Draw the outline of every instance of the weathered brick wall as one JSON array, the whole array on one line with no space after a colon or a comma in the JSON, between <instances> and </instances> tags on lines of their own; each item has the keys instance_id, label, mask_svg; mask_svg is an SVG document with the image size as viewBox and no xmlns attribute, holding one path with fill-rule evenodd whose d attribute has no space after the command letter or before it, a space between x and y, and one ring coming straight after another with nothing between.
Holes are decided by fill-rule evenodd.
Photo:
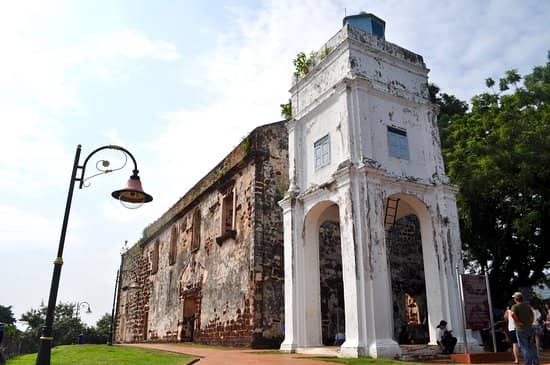
<instances>
[{"instance_id":1,"label":"weathered brick wall","mask_svg":"<svg viewBox=\"0 0 550 365\"><path fill-rule=\"evenodd\" d=\"M220 208L216 192L209 196L207 203L207 214L205 218L204 236L208 243L208 251L204 250L203 258L205 274L202 288L201 325L199 341L212 344L233 345L249 345L251 336L252 322L250 315L251 310L250 301L251 289L249 285L249 277L252 248L252 227L251 218L254 195L253 191L254 167L252 163L248 163L232 175L230 180L234 180L236 199L235 209L236 219L236 238L226 238L223 242L218 243L216 238L220 236L220 216L218 212Z\"/></svg>"},{"instance_id":2,"label":"weathered brick wall","mask_svg":"<svg viewBox=\"0 0 550 365\"><path fill-rule=\"evenodd\" d=\"M122 341L175 341L186 339L189 334L189 325L193 323L195 341L223 345L252 345L265 342L278 343L282 339L283 308L282 213L276 202L281 198L288 180L288 155L286 127L282 122L257 128L238 147L160 218L145 230L143 239L124 255L122 287L131 281L132 272L138 272L139 289L120 290L117 319L117 340ZM235 234L221 240L223 196L228 187L234 187ZM198 248L193 243L196 211L200 217L200 236ZM195 308L193 322L189 318L189 308L183 309L186 303ZM171 260L171 242L174 238L176 246L175 260ZM152 270L155 254L158 246L158 270ZM131 255L133 264L129 264Z\"/></svg>"},{"instance_id":3,"label":"weathered brick wall","mask_svg":"<svg viewBox=\"0 0 550 365\"><path fill-rule=\"evenodd\" d=\"M283 329L284 323L284 282L282 210L278 205L278 201L282 199L288 188L288 133L285 124L278 124L264 127L256 140L257 155L256 160L254 219L254 255L253 278L254 294L253 298L254 308L254 322L255 326L252 346L256 348L278 348L284 337Z\"/></svg>"},{"instance_id":4,"label":"weathered brick wall","mask_svg":"<svg viewBox=\"0 0 550 365\"><path fill-rule=\"evenodd\" d=\"M116 315L115 334L115 342L135 342L143 340L145 328L145 311L150 295L150 286L148 282L148 266L142 254L141 246L134 246L123 255L121 269L120 273L118 302Z\"/></svg>"},{"instance_id":5,"label":"weathered brick wall","mask_svg":"<svg viewBox=\"0 0 550 365\"><path fill-rule=\"evenodd\" d=\"M427 327L421 323L427 323L427 309L425 280L419 219L414 215L408 215L397 220L395 224L388 232L387 244L391 275L394 318L394 338L402 343L426 343L428 339ZM418 312L418 319L421 324L408 323L406 313L410 304L414 312ZM407 294L417 302L414 308L412 303L407 303Z\"/></svg>"}]
</instances>

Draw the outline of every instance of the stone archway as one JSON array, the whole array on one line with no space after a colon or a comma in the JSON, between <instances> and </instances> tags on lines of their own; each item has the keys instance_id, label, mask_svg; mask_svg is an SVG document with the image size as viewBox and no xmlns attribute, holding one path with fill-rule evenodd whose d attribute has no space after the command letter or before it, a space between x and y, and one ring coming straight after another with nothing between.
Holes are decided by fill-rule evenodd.
<instances>
[{"instance_id":1,"label":"stone archway","mask_svg":"<svg viewBox=\"0 0 550 365\"><path fill-rule=\"evenodd\" d=\"M306 346L334 345L336 334L341 333L340 337L345 337L344 293L342 275L342 261L339 216L339 208L337 204L331 201L322 201L313 206L307 213L304 220L304 279L307 284L304 288L305 314L304 329L305 337L307 341Z\"/></svg>"}]
</instances>

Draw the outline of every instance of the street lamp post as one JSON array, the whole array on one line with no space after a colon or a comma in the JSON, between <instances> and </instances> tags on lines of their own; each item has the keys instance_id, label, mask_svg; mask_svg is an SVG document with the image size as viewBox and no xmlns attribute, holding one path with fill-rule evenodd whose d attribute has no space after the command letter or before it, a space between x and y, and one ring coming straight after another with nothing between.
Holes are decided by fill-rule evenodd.
<instances>
[{"instance_id":1,"label":"street lamp post","mask_svg":"<svg viewBox=\"0 0 550 365\"><path fill-rule=\"evenodd\" d=\"M82 306L86 306L86 308L87 308L85 313L89 314L92 313L90 304L88 302L85 301L77 303L76 308L76 318L79 318L80 310L80 309Z\"/></svg>"},{"instance_id":2,"label":"street lamp post","mask_svg":"<svg viewBox=\"0 0 550 365\"><path fill-rule=\"evenodd\" d=\"M114 291L112 308L111 319L109 330L109 332L108 345L112 346L114 339L115 314L116 313L118 313L118 311L115 312L117 301L118 291L120 276L120 269L118 269L116 274L115 287Z\"/></svg>"},{"instance_id":3,"label":"street lamp post","mask_svg":"<svg viewBox=\"0 0 550 365\"><path fill-rule=\"evenodd\" d=\"M130 152L121 146L109 145L98 148L93 151L87 156L82 165L79 165L79 161L81 152L81 145L78 145L76 149L64 214L56 259L54 261L54 265L45 322L43 329L36 361L36 365L50 365L51 349L53 340L52 333L54 315L59 285L61 270L63 263L62 257L69 215L75 183L79 181L79 188L82 189L85 181L85 174L86 166L91 157L98 152L107 149L116 150L122 152L126 158L130 157L134 166L133 172L125 188L114 192L110 195L124 203L139 205L149 202L153 200L152 196L144 192L141 185L136 160ZM101 160L101 167L96 164L101 175L122 169L126 163L121 167L116 169L109 169L109 162L105 160Z\"/></svg>"}]
</instances>

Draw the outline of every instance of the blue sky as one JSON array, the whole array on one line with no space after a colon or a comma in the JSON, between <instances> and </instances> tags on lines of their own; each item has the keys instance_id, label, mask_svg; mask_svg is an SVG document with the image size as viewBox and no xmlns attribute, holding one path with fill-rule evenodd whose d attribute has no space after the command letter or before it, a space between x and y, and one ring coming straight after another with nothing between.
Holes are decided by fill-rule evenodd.
<instances>
[{"instance_id":1,"label":"blue sky","mask_svg":"<svg viewBox=\"0 0 550 365\"><path fill-rule=\"evenodd\" d=\"M485 77L499 78L506 69L517 68L523 74L545 61L550 45L550 3L546 1L355 1L271 1L88 1L16 1L0 3L0 125L3 133L0 145L0 234L0 305L12 305L17 316L47 299L75 147L82 143L84 156L97 147L117 143L129 149L137 159L145 190L154 196L154 202L136 210L125 210L109 193L125 184L131 169L92 179L90 187L75 192L64 254L64 263L58 301L89 301L94 313L83 318L91 324L102 314L110 311L116 271L125 239L134 244L145 226L155 220L256 126L280 120L279 105L287 100L293 69L292 60L298 52L316 50L340 29L343 16L363 11L372 12L386 21L386 40L423 55L432 79L444 91L466 99L483 90ZM117 159L116 153L101 156Z\"/></svg>"}]
</instances>

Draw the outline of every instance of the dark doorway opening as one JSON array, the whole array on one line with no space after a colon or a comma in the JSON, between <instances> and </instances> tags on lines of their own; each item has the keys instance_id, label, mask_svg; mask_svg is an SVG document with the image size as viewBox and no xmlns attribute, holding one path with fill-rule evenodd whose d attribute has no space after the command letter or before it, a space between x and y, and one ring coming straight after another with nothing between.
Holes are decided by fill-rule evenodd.
<instances>
[{"instance_id":1,"label":"dark doorway opening","mask_svg":"<svg viewBox=\"0 0 550 365\"><path fill-rule=\"evenodd\" d=\"M340 227L338 222L327 221L320 225L319 236L320 284L321 308L322 338L323 344L328 346L341 345L345 337L344 292L342 274L342 261L341 250Z\"/></svg>"},{"instance_id":2,"label":"dark doorway opening","mask_svg":"<svg viewBox=\"0 0 550 365\"><path fill-rule=\"evenodd\" d=\"M183 300L183 318L181 332L181 342L193 342L195 335L196 319L197 297L185 297Z\"/></svg>"},{"instance_id":3,"label":"dark doorway opening","mask_svg":"<svg viewBox=\"0 0 550 365\"><path fill-rule=\"evenodd\" d=\"M419 220L416 215L412 214L396 220L387 232L387 240L388 252L391 274L394 324L394 339L400 344L425 344L429 343L428 316L422 245Z\"/></svg>"}]
</instances>

